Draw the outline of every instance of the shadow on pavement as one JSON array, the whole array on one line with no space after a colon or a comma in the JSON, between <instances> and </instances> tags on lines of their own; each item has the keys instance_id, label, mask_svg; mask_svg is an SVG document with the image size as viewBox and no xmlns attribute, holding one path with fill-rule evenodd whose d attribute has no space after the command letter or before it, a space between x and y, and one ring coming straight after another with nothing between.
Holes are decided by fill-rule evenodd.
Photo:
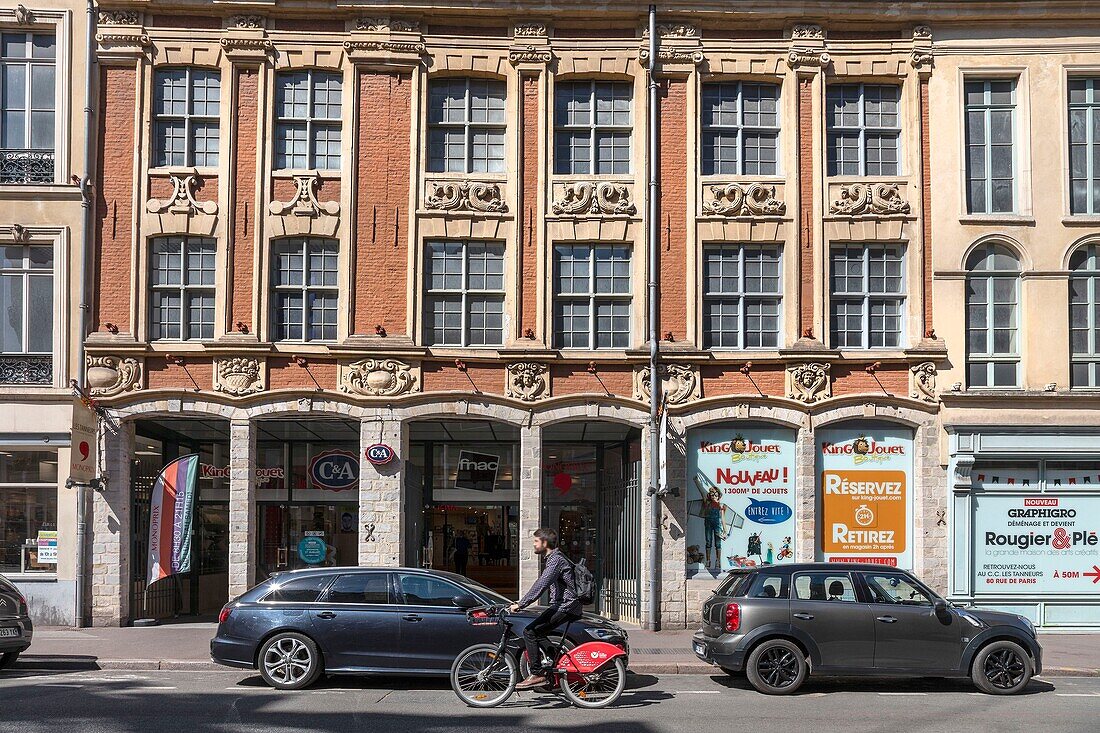
<instances>
[{"instance_id":1,"label":"shadow on pavement","mask_svg":"<svg viewBox=\"0 0 1100 733\"><path fill-rule=\"evenodd\" d=\"M966 678L935 678L931 677L907 678L815 677L811 676L794 696L813 694L848 692L881 693L976 693L980 691ZM722 675L710 677L719 684L728 688L756 692L744 675L733 677ZM1055 691L1055 685L1043 679L1033 679L1018 695L1029 695Z\"/></svg>"}]
</instances>

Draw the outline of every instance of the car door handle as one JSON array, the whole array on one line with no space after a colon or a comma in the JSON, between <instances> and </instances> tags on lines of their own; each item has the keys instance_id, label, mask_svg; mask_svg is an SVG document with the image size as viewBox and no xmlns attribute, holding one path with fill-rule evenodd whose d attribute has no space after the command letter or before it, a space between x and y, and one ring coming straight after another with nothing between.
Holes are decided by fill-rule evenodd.
<instances>
[{"instance_id":1,"label":"car door handle","mask_svg":"<svg viewBox=\"0 0 1100 733\"><path fill-rule=\"evenodd\" d=\"M897 623L898 619L892 616L887 615L885 616L879 616L876 620L880 622L887 623Z\"/></svg>"},{"instance_id":2,"label":"car door handle","mask_svg":"<svg viewBox=\"0 0 1100 733\"><path fill-rule=\"evenodd\" d=\"M414 622L418 622L422 620L422 616L415 614L409 614L402 617L404 621Z\"/></svg>"},{"instance_id":3,"label":"car door handle","mask_svg":"<svg viewBox=\"0 0 1100 733\"><path fill-rule=\"evenodd\" d=\"M807 613L798 612L800 613L794 613L791 615L795 618L802 620L814 620L814 615Z\"/></svg>"},{"instance_id":4,"label":"car door handle","mask_svg":"<svg viewBox=\"0 0 1100 733\"><path fill-rule=\"evenodd\" d=\"M321 619L330 619L335 618L337 614L331 611L318 612L317 617Z\"/></svg>"}]
</instances>

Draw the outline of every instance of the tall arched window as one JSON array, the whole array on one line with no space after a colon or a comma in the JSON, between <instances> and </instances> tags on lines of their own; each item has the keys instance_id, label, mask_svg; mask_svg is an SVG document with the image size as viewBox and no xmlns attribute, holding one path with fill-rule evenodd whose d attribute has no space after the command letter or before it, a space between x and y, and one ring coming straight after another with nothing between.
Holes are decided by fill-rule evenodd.
<instances>
[{"instance_id":1,"label":"tall arched window","mask_svg":"<svg viewBox=\"0 0 1100 733\"><path fill-rule=\"evenodd\" d=\"M1093 243L1078 248L1071 256L1069 266L1071 272L1069 294L1069 314L1071 365L1071 387L1100 387L1100 287L1100 244Z\"/></svg>"},{"instance_id":2,"label":"tall arched window","mask_svg":"<svg viewBox=\"0 0 1100 733\"><path fill-rule=\"evenodd\" d=\"M1004 244L988 243L980 246L967 258L967 370L968 386L975 388L1010 388L1019 386L1019 294L1020 270L1018 258Z\"/></svg>"}]
</instances>

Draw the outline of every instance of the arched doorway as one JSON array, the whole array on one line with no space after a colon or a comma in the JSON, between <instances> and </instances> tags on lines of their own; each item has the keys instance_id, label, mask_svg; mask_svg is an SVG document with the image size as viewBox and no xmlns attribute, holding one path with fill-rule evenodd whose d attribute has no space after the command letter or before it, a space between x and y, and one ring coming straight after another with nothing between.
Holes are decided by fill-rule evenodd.
<instances>
[{"instance_id":1,"label":"arched doorway","mask_svg":"<svg viewBox=\"0 0 1100 733\"><path fill-rule=\"evenodd\" d=\"M482 419L424 419L409 423L409 457L406 468L406 555L416 565L459 573L508 597L517 598L519 559L519 429L506 423Z\"/></svg>"},{"instance_id":2,"label":"arched doorway","mask_svg":"<svg viewBox=\"0 0 1100 733\"><path fill-rule=\"evenodd\" d=\"M640 613L642 532L641 523L641 434L638 428L620 423L601 421L571 421L544 427L542 441L542 524L557 531L562 549L575 563L584 560L595 576L597 588L594 610L613 619L638 621Z\"/></svg>"}]
</instances>

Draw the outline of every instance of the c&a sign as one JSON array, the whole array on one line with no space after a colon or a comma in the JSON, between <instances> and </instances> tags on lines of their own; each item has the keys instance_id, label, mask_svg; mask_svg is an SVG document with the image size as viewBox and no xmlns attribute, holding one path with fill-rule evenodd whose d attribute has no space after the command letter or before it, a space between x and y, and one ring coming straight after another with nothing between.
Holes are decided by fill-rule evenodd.
<instances>
[{"instance_id":1,"label":"c&a sign","mask_svg":"<svg viewBox=\"0 0 1100 733\"><path fill-rule=\"evenodd\" d=\"M347 451L334 449L322 452L314 456L309 465L309 476L314 487L334 491L342 491L351 489L357 486L359 481L359 464L358 457L353 453Z\"/></svg>"}]
</instances>

